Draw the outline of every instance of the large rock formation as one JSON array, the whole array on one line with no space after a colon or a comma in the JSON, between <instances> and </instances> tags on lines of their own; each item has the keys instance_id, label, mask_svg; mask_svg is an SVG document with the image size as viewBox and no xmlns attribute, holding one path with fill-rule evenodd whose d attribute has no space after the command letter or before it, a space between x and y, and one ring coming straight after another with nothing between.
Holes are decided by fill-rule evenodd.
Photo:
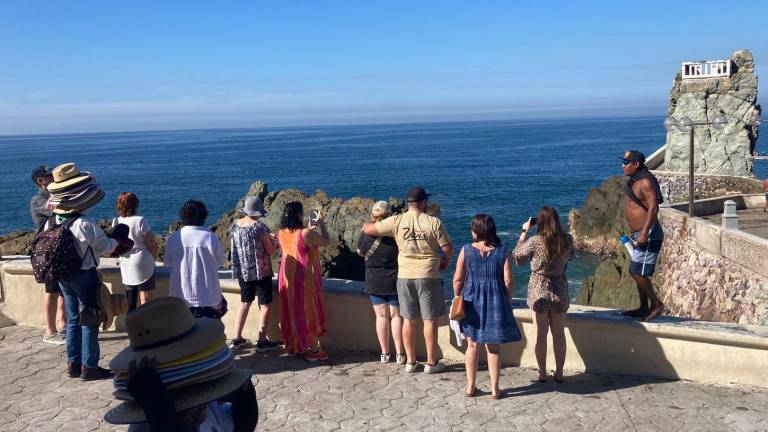
<instances>
[{"instance_id":1,"label":"large rock formation","mask_svg":"<svg viewBox=\"0 0 768 432\"><path fill-rule=\"evenodd\" d=\"M732 54L732 72L730 77L683 79L680 71L676 74L670 94L668 115L677 119L687 117L696 122L712 121L714 117L722 113L729 121L721 131L708 126L699 126L695 128L695 151L694 162L696 172L728 175L749 176L753 175L752 161L751 157L758 135L757 126L750 126L746 122L754 110L760 110L759 104L756 106L758 87L757 77L754 72L754 64L752 54L747 50L740 50ZM666 151L664 165L664 169L669 171L688 172L689 134L674 130L667 133Z\"/></svg>"},{"instance_id":2,"label":"large rock formation","mask_svg":"<svg viewBox=\"0 0 768 432\"><path fill-rule=\"evenodd\" d=\"M273 232L278 231L282 210L287 203L293 201L301 201L306 213L315 208L322 209L325 214L326 225L332 240L331 245L320 249L320 257L324 276L343 279L364 280L364 261L356 252L357 245L362 224L370 220L370 213L374 200L367 198L354 197L347 200L329 197L325 192L317 191L311 196L299 190L291 189L269 192L267 184L259 181L254 183L246 195L238 201L235 208L226 213L211 227L220 239L228 255L230 248L229 228L233 220L239 217L239 211L243 206L246 196L261 196L269 215L263 220ZM389 202L394 212L399 213L406 209L404 201L390 197ZM439 215L439 206L431 204L429 214ZM275 256L273 267L277 272L279 256Z\"/></svg>"}]
</instances>

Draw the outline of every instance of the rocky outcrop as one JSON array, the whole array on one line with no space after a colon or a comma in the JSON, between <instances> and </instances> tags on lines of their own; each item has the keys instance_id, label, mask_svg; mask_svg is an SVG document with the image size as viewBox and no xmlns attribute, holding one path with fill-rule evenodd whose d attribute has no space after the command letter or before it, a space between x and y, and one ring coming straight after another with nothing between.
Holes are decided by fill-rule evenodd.
<instances>
[{"instance_id":1,"label":"rocky outcrop","mask_svg":"<svg viewBox=\"0 0 768 432\"><path fill-rule=\"evenodd\" d=\"M569 215L569 222L570 232L574 239L575 246L579 249L602 255L614 255L619 252L620 245L617 238L623 233L627 233L629 229L624 218L623 211L624 204L623 187L624 177L614 176L603 182L599 187L591 189L581 209L572 209Z\"/></svg>"},{"instance_id":2,"label":"rocky outcrop","mask_svg":"<svg viewBox=\"0 0 768 432\"><path fill-rule=\"evenodd\" d=\"M639 306L639 298L634 280L629 273L629 257L623 247L616 256L605 259L598 266L594 274L583 280L580 290L575 300L576 304L622 309L633 309Z\"/></svg>"},{"instance_id":3,"label":"rocky outcrop","mask_svg":"<svg viewBox=\"0 0 768 432\"><path fill-rule=\"evenodd\" d=\"M732 73L730 77L687 79L683 80L680 71L676 74L670 94L668 115L677 119L687 117L696 122L709 122L722 112L729 121L721 131L708 126L695 126L695 151L694 162L696 172L728 175L751 176L753 172L751 156L758 136L758 126L750 126L746 122L754 110L760 110L760 106L756 105L758 89L757 77L754 72L754 63L752 55L748 50L740 50L732 54ZM688 172L689 134L673 130L667 134L664 169L669 171Z\"/></svg>"},{"instance_id":4,"label":"rocky outcrop","mask_svg":"<svg viewBox=\"0 0 768 432\"><path fill-rule=\"evenodd\" d=\"M278 231L282 210L287 203L293 201L302 202L306 214L312 209L321 209L325 214L326 225L332 240L331 245L320 249L320 257L324 277L358 280L364 280L364 261L356 252L357 245L362 224L370 220L370 213L374 200L367 198L354 197L347 200L330 197L323 191L317 191L311 195L295 189L291 189L269 192L267 183L256 182L251 187L247 194L236 204L235 208L226 213L211 227L220 239L229 257L230 243L229 226L239 216L239 212L248 196L258 196L262 198L269 215L263 220L273 232ZM396 214L406 210L404 201L390 197L389 202ZM439 216L439 206L431 205L428 213ZM279 260L279 253L273 260L273 268L277 272Z\"/></svg>"}]
</instances>

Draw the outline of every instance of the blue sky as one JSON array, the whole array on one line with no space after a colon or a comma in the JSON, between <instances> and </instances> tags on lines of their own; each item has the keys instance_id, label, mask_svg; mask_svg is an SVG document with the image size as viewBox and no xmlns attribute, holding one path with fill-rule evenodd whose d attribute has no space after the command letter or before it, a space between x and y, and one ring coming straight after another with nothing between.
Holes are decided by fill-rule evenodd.
<instances>
[{"instance_id":1,"label":"blue sky","mask_svg":"<svg viewBox=\"0 0 768 432\"><path fill-rule=\"evenodd\" d=\"M737 48L751 49L760 74L768 60L768 37L763 36L768 14L768 1L744 1L736 5L715 1L635 2L545 2L523 6L511 1L457 2L416 2L382 1L342 2L190 1L141 2L86 1L58 2L28 0L3 3L0 26L0 134L266 126L589 116L663 115L673 77L681 61L726 58Z\"/></svg>"}]
</instances>

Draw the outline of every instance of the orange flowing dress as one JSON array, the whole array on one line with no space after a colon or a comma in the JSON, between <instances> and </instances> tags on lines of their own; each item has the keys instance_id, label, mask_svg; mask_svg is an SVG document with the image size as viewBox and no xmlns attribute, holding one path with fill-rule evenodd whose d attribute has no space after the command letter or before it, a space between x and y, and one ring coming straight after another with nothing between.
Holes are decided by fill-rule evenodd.
<instances>
[{"instance_id":1,"label":"orange flowing dress","mask_svg":"<svg viewBox=\"0 0 768 432\"><path fill-rule=\"evenodd\" d=\"M322 274L319 260L318 247L308 246L304 243L301 229L290 230L284 228L278 232L278 239L282 255L280 264L278 284L281 316L280 321L281 335L288 353L297 354L305 352L321 336L326 333L326 321L323 295Z\"/></svg>"}]
</instances>

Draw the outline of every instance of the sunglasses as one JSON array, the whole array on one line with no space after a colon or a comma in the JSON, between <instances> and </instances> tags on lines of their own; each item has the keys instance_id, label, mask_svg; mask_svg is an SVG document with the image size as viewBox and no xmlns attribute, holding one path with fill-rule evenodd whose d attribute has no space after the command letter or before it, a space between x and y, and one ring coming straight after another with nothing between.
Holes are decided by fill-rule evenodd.
<instances>
[{"instance_id":1,"label":"sunglasses","mask_svg":"<svg viewBox=\"0 0 768 432\"><path fill-rule=\"evenodd\" d=\"M622 160L622 166L628 166L635 162L636 161Z\"/></svg>"}]
</instances>

